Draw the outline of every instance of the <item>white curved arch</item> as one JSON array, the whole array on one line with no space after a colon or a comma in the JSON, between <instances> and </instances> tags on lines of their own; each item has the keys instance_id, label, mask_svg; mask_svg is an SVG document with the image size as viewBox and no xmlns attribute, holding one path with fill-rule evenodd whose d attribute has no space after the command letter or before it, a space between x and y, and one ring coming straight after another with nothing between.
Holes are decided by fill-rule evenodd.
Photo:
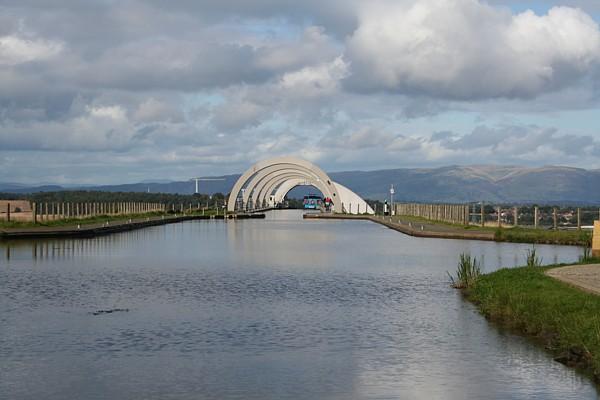
<instances>
[{"instance_id":1,"label":"white curved arch","mask_svg":"<svg viewBox=\"0 0 600 400\"><path fill-rule=\"evenodd\" d=\"M370 206L358 195L346 187L336 182L334 182L339 192L341 200L343 200L339 207L343 207L343 212L355 214L361 213L374 214L374 212ZM278 188L274 196L274 203L278 204L282 202L289 191L290 191L297 186L306 185L313 185L307 181L306 183L301 179L291 179L293 180L286 181Z\"/></svg>"},{"instance_id":2,"label":"white curved arch","mask_svg":"<svg viewBox=\"0 0 600 400\"><path fill-rule=\"evenodd\" d=\"M342 206L342 212L354 214L361 214L365 213L370 214L374 214L374 212L370 206L359 196L355 193L346 187L336 182L335 184L339 192L340 198L342 201L341 208Z\"/></svg>"},{"instance_id":3,"label":"white curved arch","mask_svg":"<svg viewBox=\"0 0 600 400\"><path fill-rule=\"evenodd\" d=\"M279 176L272 174L268 181L265 182L265 186L264 184L259 193L255 189L255 193L258 196L257 201L264 200L266 196L272 192L275 188L285 180L284 177L302 177L309 180L313 181L316 187L317 185L323 193L331 193L331 190L326 187L325 184L321 178L313 173L305 171L302 169L295 170L286 168L287 169L283 170L286 173ZM331 185L336 190L335 186Z\"/></svg>"},{"instance_id":4,"label":"white curved arch","mask_svg":"<svg viewBox=\"0 0 600 400\"><path fill-rule=\"evenodd\" d=\"M301 173L289 173L281 176L271 180L263 189L259 195L259 200L264 200L273 193L273 191L283 183L290 179L299 178L309 181L316 187L321 187L321 191L326 192L320 179L313 176L309 174L305 174L300 172Z\"/></svg>"},{"instance_id":5,"label":"white curved arch","mask_svg":"<svg viewBox=\"0 0 600 400\"><path fill-rule=\"evenodd\" d=\"M307 174L311 174L311 171L303 167L288 168L284 168L280 164L267 167L260 171L255 174L252 178L248 180L248 183L244 189L242 198L243 200L243 204L248 204L248 201L253 192L260 189L260 183L263 182L271 176L275 174L279 175L287 172L294 171L299 171L301 170L306 171Z\"/></svg>"},{"instance_id":6,"label":"white curved arch","mask_svg":"<svg viewBox=\"0 0 600 400\"><path fill-rule=\"evenodd\" d=\"M302 185L308 185L316 187L326 197L331 198L333 202L332 211L337 212L364 213L375 214L370 206L359 196L344 186L331 180L329 176L318 167L308 161L293 157L279 157L257 162L237 180L229 196L227 208L229 212L234 212L238 206L239 193L243 192L240 208L245 209L251 199L253 209L265 206L268 200L270 201L273 194L274 204L268 204L273 206L281 202L292 188Z\"/></svg>"},{"instance_id":7,"label":"white curved arch","mask_svg":"<svg viewBox=\"0 0 600 400\"><path fill-rule=\"evenodd\" d=\"M291 168L298 167L306 169L310 171L318 177L323 183L325 194L333 199L338 199L337 189L328 176L318 167L308 161L293 157L278 157L261 161L256 163L241 176L235 184L229 196L227 211L234 212L238 202L238 198L242 188L252 176L266 168L278 165L282 168L288 167Z\"/></svg>"},{"instance_id":8,"label":"white curved arch","mask_svg":"<svg viewBox=\"0 0 600 400\"><path fill-rule=\"evenodd\" d=\"M326 193L321 182L319 181L312 180L308 177L300 175L298 176L291 176L287 179L280 179L271 183L272 184L261 193L261 198L263 202L266 202L267 198L282 184L286 182L288 179L292 179L299 178L304 180L310 182L310 185L317 187L322 193Z\"/></svg>"},{"instance_id":9,"label":"white curved arch","mask_svg":"<svg viewBox=\"0 0 600 400\"><path fill-rule=\"evenodd\" d=\"M264 188L270 184L275 178L293 174L296 175L300 175L317 179L316 176L309 171L302 168L280 168L279 169L271 170L266 169L256 174L251 180L245 190L244 197L247 195L252 197L253 204L260 199L260 194ZM245 199L246 203L249 199Z\"/></svg>"},{"instance_id":10,"label":"white curved arch","mask_svg":"<svg viewBox=\"0 0 600 400\"><path fill-rule=\"evenodd\" d=\"M294 188L298 186L313 186L310 182L300 178L288 180L282 183L276 191L274 197L274 203L277 204L283 202L287 194Z\"/></svg>"},{"instance_id":11,"label":"white curved arch","mask_svg":"<svg viewBox=\"0 0 600 400\"><path fill-rule=\"evenodd\" d=\"M312 181L310 175L305 174L301 173L296 173L290 172L285 174L273 177L266 182L257 193L255 190L257 204L264 204L268 198L272 193L274 189L283 183L291 179L303 178L303 179Z\"/></svg>"}]
</instances>

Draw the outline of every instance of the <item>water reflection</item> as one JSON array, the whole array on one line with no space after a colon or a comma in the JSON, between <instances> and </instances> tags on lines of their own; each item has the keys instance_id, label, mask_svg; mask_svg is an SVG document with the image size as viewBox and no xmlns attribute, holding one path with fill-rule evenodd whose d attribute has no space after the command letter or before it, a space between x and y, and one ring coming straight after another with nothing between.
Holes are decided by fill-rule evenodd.
<instances>
[{"instance_id":1,"label":"water reflection","mask_svg":"<svg viewBox=\"0 0 600 400\"><path fill-rule=\"evenodd\" d=\"M167 233L160 230L143 229L128 232L91 238L61 238L29 240L15 240L0 242L0 248L5 254L5 260L15 259L18 260L45 260L52 259L59 260L82 256L93 256L106 255L111 253L116 249L123 249L130 248L134 242L146 240L150 238L155 240L159 237L165 238Z\"/></svg>"},{"instance_id":2,"label":"water reflection","mask_svg":"<svg viewBox=\"0 0 600 400\"><path fill-rule=\"evenodd\" d=\"M543 351L523 339L498 331L448 286L446 271L454 268L459 253L467 251L485 260L486 270L523 264L527 245L412 238L372 223L351 221L301 221L296 213L271 213L265 221L199 221L164 226L94 238L1 243L0 249L5 255L0 264L0 398L21 399L105 398L310 399L430 398L451 399L592 399L598 396L589 381L557 363ZM581 251L575 247L537 246L544 261L574 261ZM128 311L94 316L93 311L117 308Z\"/></svg>"}]
</instances>

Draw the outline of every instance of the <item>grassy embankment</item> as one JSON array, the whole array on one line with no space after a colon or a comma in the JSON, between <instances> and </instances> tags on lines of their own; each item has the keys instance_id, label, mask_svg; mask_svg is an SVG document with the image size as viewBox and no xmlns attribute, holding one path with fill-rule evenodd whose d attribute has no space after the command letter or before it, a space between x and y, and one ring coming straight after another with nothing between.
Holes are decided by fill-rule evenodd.
<instances>
[{"instance_id":1,"label":"grassy embankment","mask_svg":"<svg viewBox=\"0 0 600 400\"><path fill-rule=\"evenodd\" d=\"M575 230L553 230L537 229L519 227L504 229L495 229L495 239L499 241L522 243L556 244L575 245L582 246L589 242L591 236L590 232Z\"/></svg>"},{"instance_id":2,"label":"grassy embankment","mask_svg":"<svg viewBox=\"0 0 600 400\"><path fill-rule=\"evenodd\" d=\"M589 232L577 230L550 230L541 228L537 229L522 227L506 227L502 228L485 226L454 224L445 222L433 221L418 217L401 216L396 218L396 220L409 221L417 223L436 225L441 225L454 228L460 230L464 230L488 232L493 232L495 241L521 243L554 244L573 245L578 245L582 246L589 242L591 234Z\"/></svg>"},{"instance_id":3,"label":"grassy embankment","mask_svg":"<svg viewBox=\"0 0 600 400\"><path fill-rule=\"evenodd\" d=\"M13 228L25 228L48 227L63 227L81 225L88 225L105 223L124 222L130 220L138 220L144 218L151 218L165 216L165 217L182 216L205 215L209 216L217 214L215 209L209 209L204 212L196 210L191 212L177 213L167 212L169 213L157 212L152 212L139 214L105 215L101 215L84 218L70 218L44 221L40 220L36 223L31 222L15 221L8 222L6 221L0 221L0 229Z\"/></svg>"},{"instance_id":4,"label":"grassy embankment","mask_svg":"<svg viewBox=\"0 0 600 400\"><path fill-rule=\"evenodd\" d=\"M476 304L486 318L513 331L533 338L551 352L555 356L555 360L590 374L596 382L600 382L600 296L575 288L545 275L545 271L556 266L540 267L528 267L502 269L492 273L478 276L469 285L462 285L461 289L466 298ZM589 259L581 263L600 263L600 260Z\"/></svg>"}]
</instances>

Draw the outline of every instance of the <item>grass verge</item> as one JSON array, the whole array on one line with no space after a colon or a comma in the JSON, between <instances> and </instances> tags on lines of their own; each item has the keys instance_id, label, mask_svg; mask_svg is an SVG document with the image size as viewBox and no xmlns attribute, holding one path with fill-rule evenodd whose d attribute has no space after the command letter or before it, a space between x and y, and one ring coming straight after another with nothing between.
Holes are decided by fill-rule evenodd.
<instances>
[{"instance_id":1,"label":"grass verge","mask_svg":"<svg viewBox=\"0 0 600 400\"><path fill-rule=\"evenodd\" d=\"M584 246L590 239L591 234L589 232L577 230L557 230L532 229L528 228L517 227L508 229L495 229L495 240L502 241L521 243L558 244Z\"/></svg>"},{"instance_id":2,"label":"grass verge","mask_svg":"<svg viewBox=\"0 0 600 400\"><path fill-rule=\"evenodd\" d=\"M504 327L521 334L534 338L551 351L557 361L580 370L592 376L596 383L600 383L600 296L588 293L546 276L544 271L557 266L532 268L526 267L499 270L492 273L480 276L476 283L463 290L467 298L477 305L486 318Z\"/></svg>"},{"instance_id":3,"label":"grass verge","mask_svg":"<svg viewBox=\"0 0 600 400\"><path fill-rule=\"evenodd\" d=\"M437 221L428 220L422 217L402 216L393 217L396 222L400 220L407 222L420 223L434 225L439 225L452 228L458 231L477 231L494 233L494 240L502 242L527 243L538 244L549 244L572 245L584 246L590 241L591 233L586 231L578 230L552 230L540 228L536 229L524 227L507 227L501 228L488 226L484 227L476 225L466 225Z\"/></svg>"},{"instance_id":4,"label":"grass verge","mask_svg":"<svg viewBox=\"0 0 600 400\"><path fill-rule=\"evenodd\" d=\"M494 232L498 228L489 226L483 227L479 225L466 225L460 224L441 221L430 220L424 217L420 217L400 215L401 216L394 216L392 221L396 222L400 221L418 223L434 225L439 225L454 228L458 230L472 230L490 232Z\"/></svg>"}]
</instances>

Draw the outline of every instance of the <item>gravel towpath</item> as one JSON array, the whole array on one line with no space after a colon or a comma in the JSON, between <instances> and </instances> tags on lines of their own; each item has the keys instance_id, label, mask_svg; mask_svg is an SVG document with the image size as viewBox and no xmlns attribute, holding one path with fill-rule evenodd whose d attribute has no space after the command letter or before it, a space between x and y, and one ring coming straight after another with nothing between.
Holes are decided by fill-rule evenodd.
<instances>
[{"instance_id":1,"label":"gravel towpath","mask_svg":"<svg viewBox=\"0 0 600 400\"><path fill-rule=\"evenodd\" d=\"M589 264L587 265L579 265L569 266L551 269L546 272L547 275L559 280L580 288L586 291L600 295L600 264Z\"/></svg>"}]
</instances>

